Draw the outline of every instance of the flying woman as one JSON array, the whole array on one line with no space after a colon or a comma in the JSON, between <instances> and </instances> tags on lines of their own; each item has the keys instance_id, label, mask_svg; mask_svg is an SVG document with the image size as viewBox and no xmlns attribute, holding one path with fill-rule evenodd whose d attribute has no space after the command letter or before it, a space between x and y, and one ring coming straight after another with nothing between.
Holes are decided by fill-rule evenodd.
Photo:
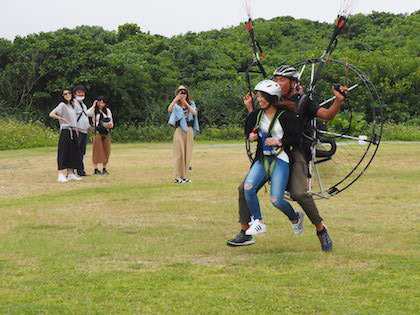
<instances>
[{"instance_id":1,"label":"flying woman","mask_svg":"<svg viewBox=\"0 0 420 315\"><path fill-rule=\"evenodd\" d=\"M252 218L249 227L245 232L246 235L254 235L266 232L266 226L263 221L257 194L258 190L268 181L271 181L270 195L270 199L273 205L284 213L291 222L295 234L301 234L303 230L303 211L295 212L290 203L284 199L284 195L289 177L289 158L291 146L296 146L299 141L299 122L296 114L290 111L281 109L276 106L281 96L281 87L275 82L271 80L264 80L257 84L254 91L257 91L257 98L261 108L249 114L245 126L245 133L250 141L258 141L256 157L254 163L249 171L244 183L244 191L246 202L251 212ZM245 98L245 102L250 102L252 96L248 94Z\"/></svg>"},{"instance_id":2,"label":"flying woman","mask_svg":"<svg viewBox=\"0 0 420 315\"><path fill-rule=\"evenodd\" d=\"M51 118L58 119L60 124L60 133L58 147L58 155L57 159L58 163L58 182L66 182L70 180L82 180L74 173L74 169L78 169L80 166L80 153L78 143L79 132L77 128L77 118L73 103L73 95L70 89L67 89L62 92L62 99L56 108L51 111L49 115ZM65 173L67 169L67 177Z\"/></svg>"},{"instance_id":3,"label":"flying woman","mask_svg":"<svg viewBox=\"0 0 420 315\"><path fill-rule=\"evenodd\" d=\"M174 183L188 183L192 181L187 178L187 171L190 166L192 155L192 149L194 136L199 132L198 115L198 110L194 102L191 98L189 90L181 85L176 89L175 94L176 96L168 107L168 112L170 113L170 117L168 123L174 126L175 130L173 140L174 161L175 167L174 173L175 177Z\"/></svg>"}]
</instances>

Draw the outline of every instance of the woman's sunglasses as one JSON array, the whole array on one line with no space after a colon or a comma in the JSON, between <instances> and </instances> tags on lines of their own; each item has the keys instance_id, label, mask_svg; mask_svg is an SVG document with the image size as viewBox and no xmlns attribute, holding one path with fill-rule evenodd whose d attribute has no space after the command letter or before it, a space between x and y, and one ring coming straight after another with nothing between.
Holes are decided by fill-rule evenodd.
<instances>
[{"instance_id":1,"label":"woman's sunglasses","mask_svg":"<svg viewBox=\"0 0 420 315\"><path fill-rule=\"evenodd\" d=\"M64 95L62 96L68 95L72 95L72 93L70 92L66 92L62 94Z\"/></svg>"}]
</instances>

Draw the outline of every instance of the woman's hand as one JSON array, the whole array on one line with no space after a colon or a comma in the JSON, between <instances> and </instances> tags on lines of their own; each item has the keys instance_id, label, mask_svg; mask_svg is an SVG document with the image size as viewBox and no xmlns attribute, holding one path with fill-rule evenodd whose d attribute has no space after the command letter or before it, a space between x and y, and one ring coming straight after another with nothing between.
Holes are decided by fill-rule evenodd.
<instances>
[{"instance_id":1,"label":"woman's hand","mask_svg":"<svg viewBox=\"0 0 420 315\"><path fill-rule=\"evenodd\" d=\"M243 97L244 106L245 105L248 111L248 112L252 112L253 108L253 100L254 94L248 93Z\"/></svg>"},{"instance_id":2,"label":"woman's hand","mask_svg":"<svg viewBox=\"0 0 420 315\"><path fill-rule=\"evenodd\" d=\"M180 96L178 93L174 98L172 102L175 103L176 103L180 100Z\"/></svg>"},{"instance_id":3,"label":"woman's hand","mask_svg":"<svg viewBox=\"0 0 420 315\"><path fill-rule=\"evenodd\" d=\"M182 104L188 106L186 107L190 107L190 105L187 101L186 99L186 95L181 95L184 97L181 98L181 102Z\"/></svg>"},{"instance_id":4,"label":"woman's hand","mask_svg":"<svg viewBox=\"0 0 420 315\"><path fill-rule=\"evenodd\" d=\"M181 94L179 93L175 96L174 101L176 102L181 101L181 102L186 99L187 95L185 94Z\"/></svg>"},{"instance_id":5,"label":"woman's hand","mask_svg":"<svg viewBox=\"0 0 420 315\"><path fill-rule=\"evenodd\" d=\"M266 138L265 145L266 146L280 146L281 142L281 140L276 139L272 137L268 138Z\"/></svg>"},{"instance_id":6,"label":"woman's hand","mask_svg":"<svg viewBox=\"0 0 420 315\"><path fill-rule=\"evenodd\" d=\"M179 94L180 99L182 103L187 103L186 98L187 98L187 94Z\"/></svg>"},{"instance_id":7,"label":"woman's hand","mask_svg":"<svg viewBox=\"0 0 420 315\"><path fill-rule=\"evenodd\" d=\"M251 132L248 137L249 140L252 141L256 141L258 138L258 134L254 132Z\"/></svg>"},{"instance_id":8,"label":"woman's hand","mask_svg":"<svg viewBox=\"0 0 420 315\"><path fill-rule=\"evenodd\" d=\"M65 119L62 117L57 118L60 120L65 124L69 124L69 122Z\"/></svg>"}]
</instances>

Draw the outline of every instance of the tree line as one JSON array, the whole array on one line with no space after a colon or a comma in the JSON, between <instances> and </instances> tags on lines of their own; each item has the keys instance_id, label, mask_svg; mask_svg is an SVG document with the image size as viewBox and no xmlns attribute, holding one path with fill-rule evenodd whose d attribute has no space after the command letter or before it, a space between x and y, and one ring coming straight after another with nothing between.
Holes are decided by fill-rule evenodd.
<instances>
[{"instance_id":1,"label":"tree line","mask_svg":"<svg viewBox=\"0 0 420 315\"><path fill-rule=\"evenodd\" d=\"M238 73L238 69L244 69L252 60L252 50L247 31L243 25L198 33L190 32L170 38L143 32L137 24L126 24L118 27L118 31L107 31L97 26L80 26L73 29L62 29L52 32L43 32L22 37L18 36L12 41L0 38L0 109L4 115L23 120L39 121L48 125L55 125L48 117L48 112L56 105L63 89L79 84L85 85L88 90L87 105L100 95L105 95L109 99L117 124L132 124L163 125L168 119L166 108L172 99L175 88L180 84L187 85L200 109L200 123L209 126L237 125L242 122L245 114L242 103L242 96L246 89L243 73ZM368 75L379 91L384 105L385 120L397 123L418 121L419 107L418 85L419 81L419 32L420 16L418 11L411 14L396 14L377 12L368 15L358 14L351 17L332 58L340 60L347 59ZM269 20L257 19L254 23L258 40L265 51L264 67L270 72L282 64L320 56L327 45L333 28L332 24L284 16ZM262 77L254 76L253 82L257 82Z\"/></svg>"}]
</instances>

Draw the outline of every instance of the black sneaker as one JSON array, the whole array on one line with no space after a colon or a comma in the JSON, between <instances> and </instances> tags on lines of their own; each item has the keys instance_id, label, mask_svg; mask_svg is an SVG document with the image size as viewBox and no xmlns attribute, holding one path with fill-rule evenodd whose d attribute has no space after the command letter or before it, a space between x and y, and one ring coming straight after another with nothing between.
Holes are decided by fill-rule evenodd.
<instances>
[{"instance_id":1,"label":"black sneaker","mask_svg":"<svg viewBox=\"0 0 420 315\"><path fill-rule=\"evenodd\" d=\"M326 228L325 226L324 229L321 231L316 233L320 241L322 251L327 252L331 252L333 249L333 243L330 237Z\"/></svg>"},{"instance_id":2,"label":"black sneaker","mask_svg":"<svg viewBox=\"0 0 420 315\"><path fill-rule=\"evenodd\" d=\"M239 234L233 239L228 240L227 243L228 246L242 246L251 245L255 243L255 241L251 235L246 235L244 230L241 230Z\"/></svg>"},{"instance_id":3,"label":"black sneaker","mask_svg":"<svg viewBox=\"0 0 420 315\"><path fill-rule=\"evenodd\" d=\"M104 168L102 172L103 175L109 175L109 172Z\"/></svg>"},{"instance_id":4,"label":"black sneaker","mask_svg":"<svg viewBox=\"0 0 420 315\"><path fill-rule=\"evenodd\" d=\"M94 170L94 175L102 175L102 173L97 169Z\"/></svg>"}]
</instances>

